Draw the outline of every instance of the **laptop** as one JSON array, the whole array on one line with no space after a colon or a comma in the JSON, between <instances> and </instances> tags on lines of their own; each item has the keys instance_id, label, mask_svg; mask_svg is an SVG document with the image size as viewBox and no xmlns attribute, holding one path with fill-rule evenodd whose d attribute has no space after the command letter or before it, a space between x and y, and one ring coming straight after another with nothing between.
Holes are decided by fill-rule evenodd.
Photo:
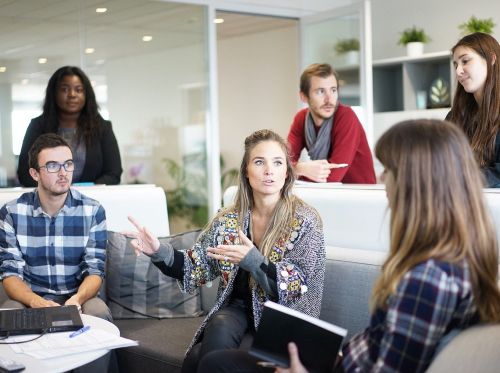
<instances>
[{"instance_id":1,"label":"laptop","mask_svg":"<svg viewBox=\"0 0 500 373\"><path fill-rule=\"evenodd\" d=\"M69 306L38 308L14 309L0 310L0 335L5 336L25 334L39 334L47 332L57 332L74 331L80 329L84 326L79 312L76 306L72 305Z\"/></svg>"}]
</instances>

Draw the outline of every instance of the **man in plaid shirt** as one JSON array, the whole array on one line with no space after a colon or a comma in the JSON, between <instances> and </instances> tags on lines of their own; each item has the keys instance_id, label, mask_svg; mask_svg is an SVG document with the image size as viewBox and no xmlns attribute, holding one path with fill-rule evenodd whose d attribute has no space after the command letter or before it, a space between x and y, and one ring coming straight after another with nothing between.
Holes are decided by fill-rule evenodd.
<instances>
[{"instance_id":1,"label":"man in plaid shirt","mask_svg":"<svg viewBox=\"0 0 500 373\"><path fill-rule=\"evenodd\" d=\"M112 317L105 303L96 297L104 278L107 234L105 212L102 206L96 201L86 197L70 187L75 166L71 149L61 137L55 134L49 133L39 137L29 152L30 175L38 182L38 188L4 205L0 211L0 278L10 299L1 306L6 308L47 307L63 305L76 305L81 312L111 321Z\"/></svg>"}]
</instances>

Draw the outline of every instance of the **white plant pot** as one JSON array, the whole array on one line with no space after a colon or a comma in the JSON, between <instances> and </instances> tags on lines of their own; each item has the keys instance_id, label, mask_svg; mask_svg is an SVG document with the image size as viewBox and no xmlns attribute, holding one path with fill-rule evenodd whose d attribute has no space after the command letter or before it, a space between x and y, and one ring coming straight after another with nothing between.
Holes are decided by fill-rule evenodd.
<instances>
[{"instance_id":1,"label":"white plant pot","mask_svg":"<svg viewBox=\"0 0 500 373\"><path fill-rule=\"evenodd\" d=\"M406 44L407 50L407 54L409 57L413 57L423 55L424 43L420 42L411 42Z\"/></svg>"},{"instance_id":2,"label":"white plant pot","mask_svg":"<svg viewBox=\"0 0 500 373\"><path fill-rule=\"evenodd\" d=\"M344 55L345 61L345 65L359 65L360 56L360 52L358 51L349 51Z\"/></svg>"}]
</instances>

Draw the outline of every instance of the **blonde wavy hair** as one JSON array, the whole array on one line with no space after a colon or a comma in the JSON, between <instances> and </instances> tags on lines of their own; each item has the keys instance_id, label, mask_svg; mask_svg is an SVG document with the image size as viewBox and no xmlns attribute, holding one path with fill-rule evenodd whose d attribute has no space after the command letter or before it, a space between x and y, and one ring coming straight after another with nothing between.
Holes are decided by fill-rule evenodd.
<instances>
[{"instance_id":1,"label":"blonde wavy hair","mask_svg":"<svg viewBox=\"0 0 500 373\"><path fill-rule=\"evenodd\" d=\"M243 230L244 217L247 212L253 208L254 202L253 191L247 176L247 168L249 163L251 151L262 142L274 142L279 144L284 153L286 162L287 174L283 187L280 192L281 196L277 204L265 231L260 243L259 250L267 258L272 251L274 246L286 231L292 227L294 219L296 207L299 205L306 205L303 201L292 193L292 189L297 176L294 168L291 162L287 145L283 138L276 133L267 129L263 129L253 133L245 139L244 146L244 154L239 171L238 186L235 198L235 203L222 209L213 220L215 220L230 211L236 211L238 214L238 219L239 229Z\"/></svg>"},{"instance_id":2,"label":"blonde wavy hair","mask_svg":"<svg viewBox=\"0 0 500 373\"><path fill-rule=\"evenodd\" d=\"M382 268L382 274L375 284L371 300L372 312L378 307L385 309L387 298L394 293L403 276L414 266L431 258L442 261L455 262L465 258L470 268L474 297L480 318L483 322L500 322L500 292L497 285L498 271L498 249L495 229L483 196L483 181L479 171L479 167L464 133L451 123L434 120L404 121L390 128L377 142L375 152L376 156L393 178L393 184L388 193L390 213L390 250L388 258Z\"/></svg>"}]
</instances>

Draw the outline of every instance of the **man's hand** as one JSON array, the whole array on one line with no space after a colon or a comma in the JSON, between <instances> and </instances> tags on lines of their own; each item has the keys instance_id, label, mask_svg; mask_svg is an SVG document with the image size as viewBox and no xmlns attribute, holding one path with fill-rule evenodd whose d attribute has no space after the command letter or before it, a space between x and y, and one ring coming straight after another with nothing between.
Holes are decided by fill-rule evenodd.
<instances>
[{"instance_id":1,"label":"man's hand","mask_svg":"<svg viewBox=\"0 0 500 373\"><path fill-rule=\"evenodd\" d=\"M35 299L34 299L32 303L30 305L31 308L35 308L52 307L57 307L61 306L57 303L49 300L44 300L46 299L39 297L41 298Z\"/></svg>"},{"instance_id":2,"label":"man's hand","mask_svg":"<svg viewBox=\"0 0 500 373\"><path fill-rule=\"evenodd\" d=\"M22 279L16 276L9 276L3 279L3 285L7 295L11 299L17 301L29 307L34 308L50 307L61 306L57 303L49 300L46 300L33 292L28 285L24 283Z\"/></svg>"},{"instance_id":3,"label":"man's hand","mask_svg":"<svg viewBox=\"0 0 500 373\"><path fill-rule=\"evenodd\" d=\"M79 312L82 313L81 304L80 300L78 299L77 298L77 294L75 294L75 295L68 299L65 303L65 305L73 305L77 306Z\"/></svg>"},{"instance_id":4,"label":"man's hand","mask_svg":"<svg viewBox=\"0 0 500 373\"><path fill-rule=\"evenodd\" d=\"M275 373L308 373L307 369L303 366L299 358L298 349L296 344L292 342L291 341L288 345L288 350L290 358L290 367L287 369L279 367L277 367Z\"/></svg>"},{"instance_id":5,"label":"man's hand","mask_svg":"<svg viewBox=\"0 0 500 373\"><path fill-rule=\"evenodd\" d=\"M313 181L322 183L326 183L327 179L331 172L331 169L335 168L339 168L339 164L330 163L324 159L322 160L316 160L305 162L300 162L296 164L296 169L299 176L303 176Z\"/></svg>"}]
</instances>

